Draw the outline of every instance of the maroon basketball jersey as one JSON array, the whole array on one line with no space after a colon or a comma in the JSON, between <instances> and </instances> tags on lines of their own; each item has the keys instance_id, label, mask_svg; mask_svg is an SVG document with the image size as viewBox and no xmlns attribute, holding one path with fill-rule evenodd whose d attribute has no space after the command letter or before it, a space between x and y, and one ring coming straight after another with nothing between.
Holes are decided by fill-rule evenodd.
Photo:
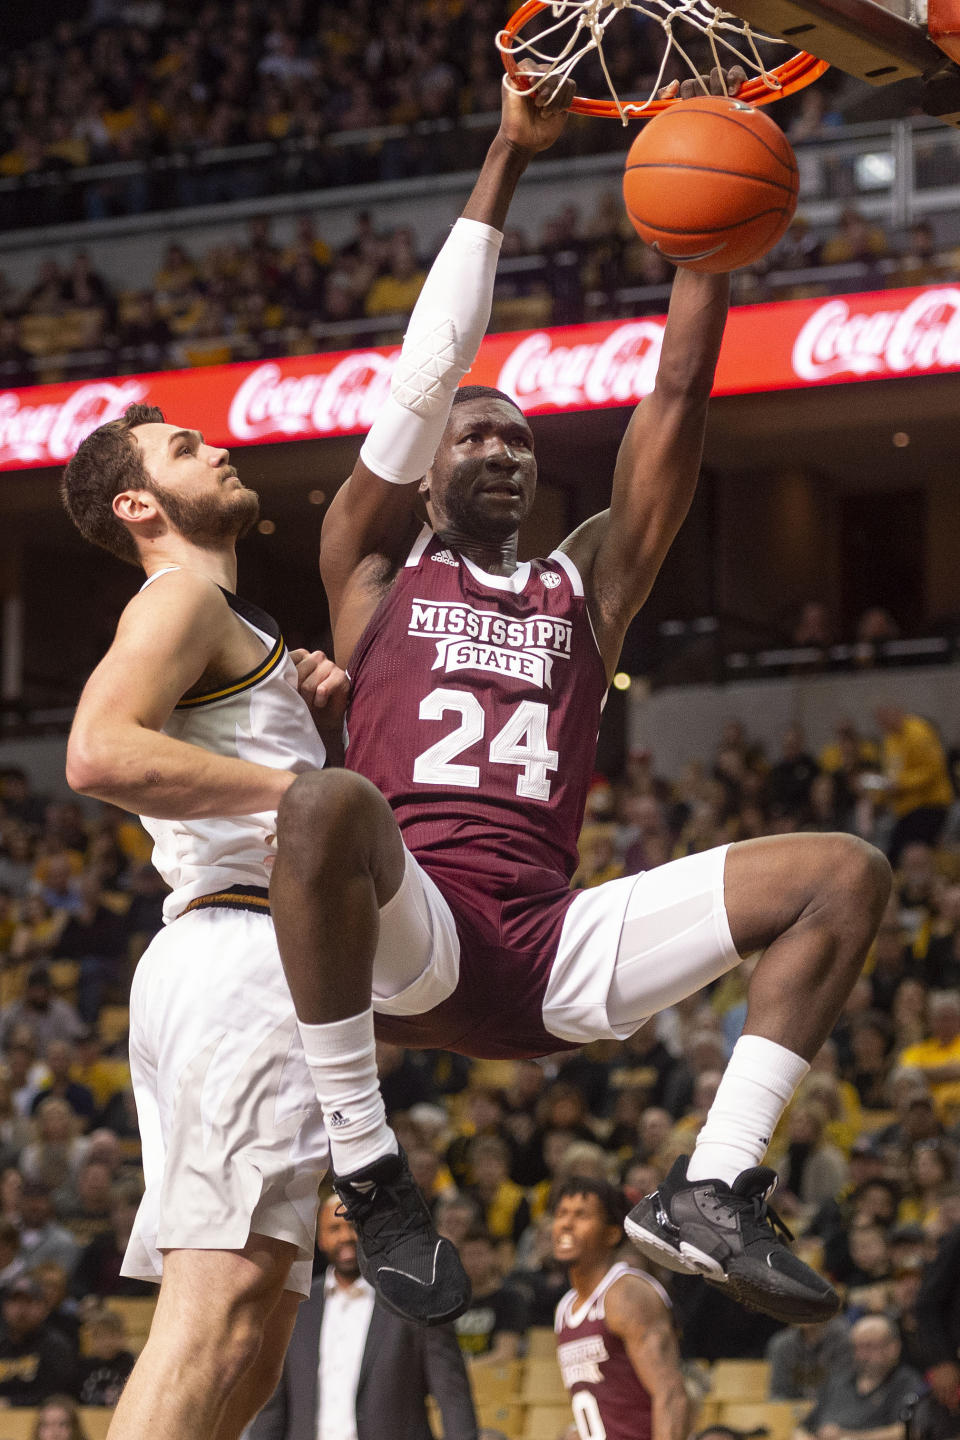
<instances>
[{"instance_id":1,"label":"maroon basketball jersey","mask_svg":"<svg viewBox=\"0 0 960 1440\"><path fill-rule=\"evenodd\" d=\"M511 577L491 575L448 548L425 526L404 566L365 630L350 665L352 688L347 764L370 779L391 803L408 848L432 868L448 859L492 895L525 887L517 872L541 872L533 888L545 890L548 871L554 883L567 884L577 864L577 843L594 757L606 679L576 566L561 552L521 564Z\"/></svg>"},{"instance_id":2,"label":"maroon basketball jersey","mask_svg":"<svg viewBox=\"0 0 960 1440\"><path fill-rule=\"evenodd\" d=\"M555 1316L558 1359L564 1383L568 1389L580 1440L649 1440L652 1432L652 1405L650 1396L637 1377L621 1339L610 1331L605 1320L605 1297L610 1287L624 1275L635 1275L653 1286L666 1304L670 1303L661 1286L650 1276L621 1262L612 1265L587 1301L578 1307L576 1290L571 1289L560 1299Z\"/></svg>"}]
</instances>

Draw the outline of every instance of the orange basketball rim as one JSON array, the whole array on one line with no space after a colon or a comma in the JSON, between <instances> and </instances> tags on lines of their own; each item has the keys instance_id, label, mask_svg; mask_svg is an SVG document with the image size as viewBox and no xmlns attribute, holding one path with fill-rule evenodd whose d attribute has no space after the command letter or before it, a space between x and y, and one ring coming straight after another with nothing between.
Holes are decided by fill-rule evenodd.
<instances>
[{"instance_id":1,"label":"orange basketball rim","mask_svg":"<svg viewBox=\"0 0 960 1440\"><path fill-rule=\"evenodd\" d=\"M735 98L753 106L761 106L786 97L816 81L829 67L829 63L800 50L783 63L749 79L740 86ZM521 32L537 15L551 8L550 0L527 0L511 16L496 39L506 71L519 88L526 88L524 72L519 69L519 61L526 58ZM651 98L646 101L603 99L576 96L570 107L574 113L596 117L620 119L648 119L680 102L675 98L663 99Z\"/></svg>"}]
</instances>

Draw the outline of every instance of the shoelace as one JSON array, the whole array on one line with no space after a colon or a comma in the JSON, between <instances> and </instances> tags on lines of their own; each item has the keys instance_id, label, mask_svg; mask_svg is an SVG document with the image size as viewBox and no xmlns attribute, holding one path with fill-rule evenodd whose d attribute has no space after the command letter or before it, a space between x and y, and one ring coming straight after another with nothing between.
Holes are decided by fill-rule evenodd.
<instances>
[{"instance_id":1,"label":"shoelace","mask_svg":"<svg viewBox=\"0 0 960 1440\"><path fill-rule=\"evenodd\" d=\"M732 1204L733 1208L751 1211L755 1224L759 1227L767 1226L777 1235L792 1243L794 1239L794 1235L775 1209L770 1205L765 1194L746 1196L733 1194L723 1197L725 1203Z\"/></svg>"},{"instance_id":2,"label":"shoelace","mask_svg":"<svg viewBox=\"0 0 960 1440\"><path fill-rule=\"evenodd\" d=\"M402 1240L410 1238L414 1231L426 1228L424 1218L418 1213L416 1226L411 1223L412 1216L399 1214L397 1203L390 1204L381 1209L375 1205L375 1196L382 1191L387 1192L393 1201L393 1187L388 1184L379 1184L367 1195L360 1195L354 1200L345 1202L342 1198L335 1212L338 1218L345 1217L356 1226L363 1225L365 1236L371 1241L388 1244L394 1240Z\"/></svg>"}]
</instances>

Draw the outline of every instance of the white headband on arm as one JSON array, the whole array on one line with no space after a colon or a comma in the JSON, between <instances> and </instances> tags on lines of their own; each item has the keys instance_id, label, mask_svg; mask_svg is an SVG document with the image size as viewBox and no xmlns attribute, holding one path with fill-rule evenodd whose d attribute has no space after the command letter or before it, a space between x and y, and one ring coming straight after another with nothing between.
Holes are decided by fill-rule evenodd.
<instances>
[{"instance_id":1,"label":"white headband on arm","mask_svg":"<svg viewBox=\"0 0 960 1440\"><path fill-rule=\"evenodd\" d=\"M434 262L412 313L391 384L391 392L373 424L360 451L360 458L369 470L391 483L408 484L419 480L430 467L447 422L457 386L472 365L489 320L497 261L502 240L502 233L481 222L459 218Z\"/></svg>"}]
</instances>

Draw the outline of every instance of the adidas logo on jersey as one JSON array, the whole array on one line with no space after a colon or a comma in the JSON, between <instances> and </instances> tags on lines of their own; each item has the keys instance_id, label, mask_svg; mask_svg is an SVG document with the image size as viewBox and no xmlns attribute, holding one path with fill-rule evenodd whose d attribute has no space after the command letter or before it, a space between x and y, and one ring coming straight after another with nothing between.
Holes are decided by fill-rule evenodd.
<instances>
[{"instance_id":1,"label":"adidas logo on jersey","mask_svg":"<svg viewBox=\"0 0 960 1440\"><path fill-rule=\"evenodd\" d=\"M348 1118L343 1115L339 1110L334 1110L328 1118L327 1122L330 1128L341 1128L349 1123Z\"/></svg>"},{"instance_id":2,"label":"adidas logo on jersey","mask_svg":"<svg viewBox=\"0 0 960 1440\"><path fill-rule=\"evenodd\" d=\"M455 568L458 566L458 561L447 548L435 553L430 557L433 561L451 566Z\"/></svg>"},{"instance_id":3,"label":"adidas logo on jersey","mask_svg":"<svg viewBox=\"0 0 960 1440\"><path fill-rule=\"evenodd\" d=\"M561 577L557 572L545 571L540 576L541 581L545 588L550 589L557 588L561 583Z\"/></svg>"}]
</instances>

